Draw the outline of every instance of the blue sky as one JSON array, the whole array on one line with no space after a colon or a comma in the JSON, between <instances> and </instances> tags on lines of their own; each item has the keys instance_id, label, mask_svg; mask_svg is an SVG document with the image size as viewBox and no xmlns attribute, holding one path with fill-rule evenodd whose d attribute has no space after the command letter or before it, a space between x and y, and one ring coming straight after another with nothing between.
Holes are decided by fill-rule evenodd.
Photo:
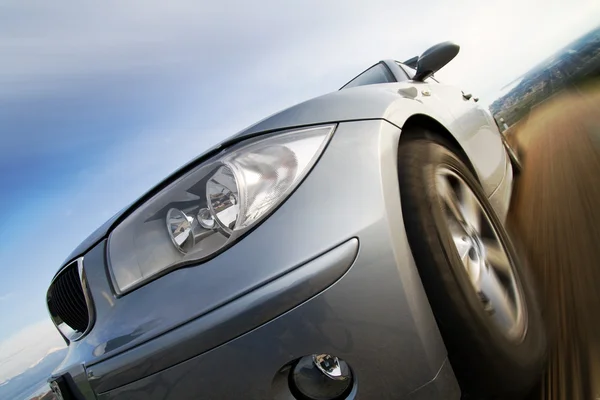
<instances>
[{"instance_id":1,"label":"blue sky","mask_svg":"<svg viewBox=\"0 0 600 400\"><path fill-rule=\"evenodd\" d=\"M0 210L0 375L0 382L29 366L49 349L61 343L48 319L43 298L49 281L69 252L100 224L178 166L242 128L286 106L335 89L373 63L384 58L407 59L439 41L454 40L462 46L461 54L438 77L453 82L489 102L500 88L569 41L591 29L600 19L600 5L594 0L553 1L511 0L495 3L477 1L429 2L427 8L437 13L428 15L413 2L374 0L361 6L347 1L276 1L213 3L190 1L163 2L143 1L86 3L65 1L4 1L0 9ZM43 335L47 338L32 346L24 339Z\"/></svg>"}]
</instances>

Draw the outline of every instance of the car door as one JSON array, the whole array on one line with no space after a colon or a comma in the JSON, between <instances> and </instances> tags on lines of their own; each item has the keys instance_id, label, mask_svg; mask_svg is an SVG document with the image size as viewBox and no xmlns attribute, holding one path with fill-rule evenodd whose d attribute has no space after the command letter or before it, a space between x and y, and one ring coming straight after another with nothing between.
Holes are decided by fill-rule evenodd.
<instances>
[{"instance_id":1,"label":"car door","mask_svg":"<svg viewBox=\"0 0 600 400\"><path fill-rule=\"evenodd\" d=\"M501 182L504 177L507 162L504 148L501 137L489 112L471 98L466 98L460 88L438 82L435 78L431 77L422 82L411 81L420 92L422 103L437 110L441 110L451 116L453 121L448 128L453 132L477 171L486 195L491 195ZM399 63L400 67L411 77L414 76L415 70Z\"/></svg>"}]
</instances>

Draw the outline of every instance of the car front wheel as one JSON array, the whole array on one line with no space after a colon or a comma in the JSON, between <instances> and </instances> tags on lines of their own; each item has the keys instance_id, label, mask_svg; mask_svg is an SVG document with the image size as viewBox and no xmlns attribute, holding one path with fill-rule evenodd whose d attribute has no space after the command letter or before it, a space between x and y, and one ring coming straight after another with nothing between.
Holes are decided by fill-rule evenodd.
<instances>
[{"instance_id":1,"label":"car front wheel","mask_svg":"<svg viewBox=\"0 0 600 400\"><path fill-rule=\"evenodd\" d=\"M546 352L546 339L544 325L526 263L517 253L503 225L493 210L479 183L471 171L452 148L427 131L420 131L402 139L398 154L398 168L403 217L410 246L426 292L448 351L449 358L464 394L482 398L515 398L528 392L540 379Z\"/></svg>"}]
</instances>

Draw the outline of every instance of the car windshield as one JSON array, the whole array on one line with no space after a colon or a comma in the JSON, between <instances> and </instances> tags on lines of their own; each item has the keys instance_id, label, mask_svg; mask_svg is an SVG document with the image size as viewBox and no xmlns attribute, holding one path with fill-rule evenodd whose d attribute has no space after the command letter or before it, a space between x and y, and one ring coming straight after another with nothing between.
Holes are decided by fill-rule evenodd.
<instances>
[{"instance_id":1,"label":"car windshield","mask_svg":"<svg viewBox=\"0 0 600 400\"><path fill-rule=\"evenodd\" d=\"M383 63L378 63L365 71L345 85L342 89L360 86L383 83L394 82L396 81L391 73L387 67Z\"/></svg>"}]
</instances>

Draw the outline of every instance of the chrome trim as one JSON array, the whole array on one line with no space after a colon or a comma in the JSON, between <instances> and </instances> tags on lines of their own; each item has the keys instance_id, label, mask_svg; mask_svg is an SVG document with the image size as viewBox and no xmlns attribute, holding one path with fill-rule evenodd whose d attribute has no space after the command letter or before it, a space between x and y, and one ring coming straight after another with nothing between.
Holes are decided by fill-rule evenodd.
<instances>
[{"instance_id":1,"label":"chrome trim","mask_svg":"<svg viewBox=\"0 0 600 400\"><path fill-rule=\"evenodd\" d=\"M83 264L84 257L82 256L69 263L59 270L52 280L48 288L46 295L46 305L50 318L60 333L67 342L73 342L79 340L91 330L95 322L95 312L92 298L90 294L89 287ZM88 324L84 332L78 333L65 323L57 324L48 306L48 296L49 292L57 278L61 276L66 269L72 267L74 263L77 264L77 271L79 276L79 280L83 293L86 305L88 316Z\"/></svg>"},{"instance_id":2,"label":"chrome trim","mask_svg":"<svg viewBox=\"0 0 600 400\"><path fill-rule=\"evenodd\" d=\"M348 368L343 368L343 367L338 357L326 354L312 354L312 362L324 375L333 380L347 380L351 377Z\"/></svg>"}]
</instances>

